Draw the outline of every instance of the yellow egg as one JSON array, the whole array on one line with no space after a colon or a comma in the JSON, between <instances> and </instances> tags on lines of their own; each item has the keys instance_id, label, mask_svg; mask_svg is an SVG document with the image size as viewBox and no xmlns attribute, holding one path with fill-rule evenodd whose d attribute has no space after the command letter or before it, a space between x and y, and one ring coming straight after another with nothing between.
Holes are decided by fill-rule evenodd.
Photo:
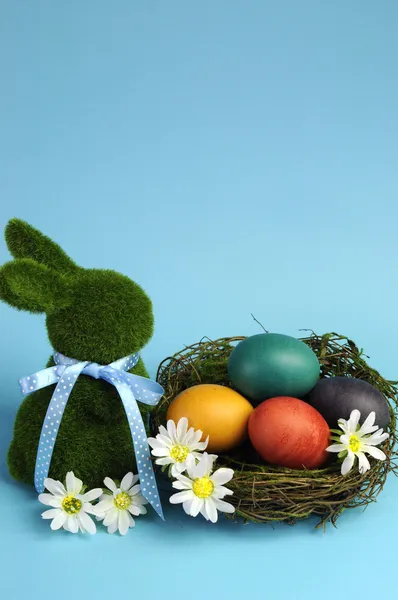
<instances>
[{"instance_id":1,"label":"yellow egg","mask_svg":"<svg viewBox=\"0 0 398 600\"><path fill-rule=\"evenodd\" d=\"M177 423L181 417L187 417L190 427L203 432L202 441L209 437L209 444L205 451L222 453L230 450L241 444L247 437L248 420L253 410L252 405L241 395L233 390L226 387L214 384L200 384L187 389L182 392L171 402L166 417Z\"/></svg>"}]
</instances>

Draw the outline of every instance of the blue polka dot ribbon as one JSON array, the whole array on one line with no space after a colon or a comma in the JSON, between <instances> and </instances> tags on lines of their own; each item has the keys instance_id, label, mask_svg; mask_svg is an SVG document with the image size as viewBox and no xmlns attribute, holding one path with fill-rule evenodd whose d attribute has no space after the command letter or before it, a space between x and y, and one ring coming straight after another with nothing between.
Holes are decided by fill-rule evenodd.
<instances>
[{"instance_id":1,"label":"blue polka dot ribbon","mask_svg":"<svg viewBox=\"0 0 398 600\"><path fill-rule=\"evenodd\" d=\"M140 355L134 354L126 357L105 366L90 362L71 359L55 351L54 356L55 366L40 371L19 381L23 394L28 394L57 382L57 385L48 407L41 433L36 460L34 481L36 490L41 494L44 490L44 481L48 476L52 456L58 432L64 411L76 380L82 374L98 379L103 379L116 388L122 401L130 427L141 486L141 492L161 518L164 519L143 421L136 400L148 405L155 406L159 401L164 392L163 388L155 381L127 372L137 364Z\"/></svg>"}]
</instances>

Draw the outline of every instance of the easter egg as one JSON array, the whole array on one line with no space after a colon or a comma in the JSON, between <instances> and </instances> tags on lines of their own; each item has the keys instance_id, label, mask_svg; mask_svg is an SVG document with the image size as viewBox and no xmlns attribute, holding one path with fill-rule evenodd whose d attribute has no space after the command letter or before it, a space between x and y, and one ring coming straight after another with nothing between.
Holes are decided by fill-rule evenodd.
<instances>
[{"instance_id":1,"label":"easter egg","mask_svg":"<svg viewBox=\"0 0 398 600\"><path fill-rule=\"evenodd\" d=\"M268 398L280 396L302 397L314 387L319 377L320 367L317 357L310 347L300 340L287 335L268 333L254 335L247 338L238 344L231 353L228 362L228 374L231 382L237 390L256 404Z\"/></svg>"},{"instance_id":2,"label":"easter egg","mask_svg":"<svg viewBox=\"0 0 398 600\"><path fill-rule=\"evenodd\" d=\"M266 462L284 467L295 469L310 469L318 467L324 463L328 457L326 449L330 444L329 438L330 432L328 425L323 417L315 409L305 402L299 399L291 397L275 397L265 401L258 406L250 416L248 428L250 440L257 452Z\"/></svg>"},{"instance_id":3,"label":"easter egg","mask_svg":"<svg viewBox=\"0 0 398 600\"><path fill-rule=\"evenodd\" d=\"M167 412L167 419L172 419L176 424L182 416L187 418L190 427L203 432L202 441L209 437L209 443L205 451L219 453L226 452L239 445L247 438L247 428L249 416L253 411L252 405L242 396L237 392L224 386L213 384L200 384L187 389L180 393L171 403Z\"/></svg>"},{"instance_id":4,"label":"easter egg","mask_svg":"<svg viewBox=\"0 0 398 600\"><path fill-rule=\"evenodd\" d=\"M350 377L340 376L320 379L316 385L305 398L307 402L322 414L325 419L332 428L336 428L338 419L342 418L348 420L353 409L358 409L361 414L360 423L362 424L370 412L374 411L376 415L375 424L383 428L389 423L390 417L390 413L388 404L385 398L380 391L369 383L363 380Z\"/></svg>"}]
</instances>

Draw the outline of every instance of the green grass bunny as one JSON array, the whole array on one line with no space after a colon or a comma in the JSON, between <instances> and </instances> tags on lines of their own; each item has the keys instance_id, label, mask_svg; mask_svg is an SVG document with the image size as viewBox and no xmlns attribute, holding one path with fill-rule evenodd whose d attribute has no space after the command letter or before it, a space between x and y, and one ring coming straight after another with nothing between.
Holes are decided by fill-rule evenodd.
<instances>
[{"instance_id":1,"label":"green grass bunny","mask_svg":"<svg viewBox=\"0 0 398 600\"><path fill-rule=\"evenodd\" d=\"M106 365L123 357L140 351L152 337L154 321L151 300L141 287L127 277L111 270L85 269L75 264L56 243L22 220L12 219L7 224L5 234L7 245L14 259L0 267L0 298L17 309L46 314L46 324L49 340L55 351L72 358ZM120 479L128 472L137 468L130 431L123 406L117 390L104 380L81 375L76 382L64 412L52 456L49 476L61 481L70 469L89 487L101 487L104 476ZM16 480L33 484L36 456L43 423L55 386L51 385L28 395L19 408L15 423L14 436L8 452L8 465L10 473ZM130 372L145 377L149 377L141 359ZM140 403L141 414L145 415L151 408ZM55 365L52 357L46 367Z\"/></svg>"}]
</instances>

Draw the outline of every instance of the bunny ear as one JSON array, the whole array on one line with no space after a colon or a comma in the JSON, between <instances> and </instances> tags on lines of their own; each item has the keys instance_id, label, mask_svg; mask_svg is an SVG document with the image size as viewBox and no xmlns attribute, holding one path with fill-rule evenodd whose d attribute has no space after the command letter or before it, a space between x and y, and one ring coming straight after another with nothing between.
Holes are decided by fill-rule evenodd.
<instances>
[{"instance_id":1,"label":"bunny ear","mask_svg":"<svg viewBox=\"0 0 398 600\"><path fill-rule=\"evenodd\" d=\"M50 312L55 308L59 308L68 304L68 288L64 278L44 265L36 263L33 259L18 259L7 263L0 268L0 298L9 304L19 309L37 313Z\"/></svg>"},{"instance_id":2,"label":"bunny ear","mask_svg":"<svg viewBox=\"0 0 398 600\"><path fill-rule=\"evenodd\" d=\"M29 258L58 272L70 272L75 271L79 268L56 243L36 229L24 221L19 219L14 218L9 221L5 230L5 236L8 248L13 256L18 259Z\"/></svg>"}]
</instances>

